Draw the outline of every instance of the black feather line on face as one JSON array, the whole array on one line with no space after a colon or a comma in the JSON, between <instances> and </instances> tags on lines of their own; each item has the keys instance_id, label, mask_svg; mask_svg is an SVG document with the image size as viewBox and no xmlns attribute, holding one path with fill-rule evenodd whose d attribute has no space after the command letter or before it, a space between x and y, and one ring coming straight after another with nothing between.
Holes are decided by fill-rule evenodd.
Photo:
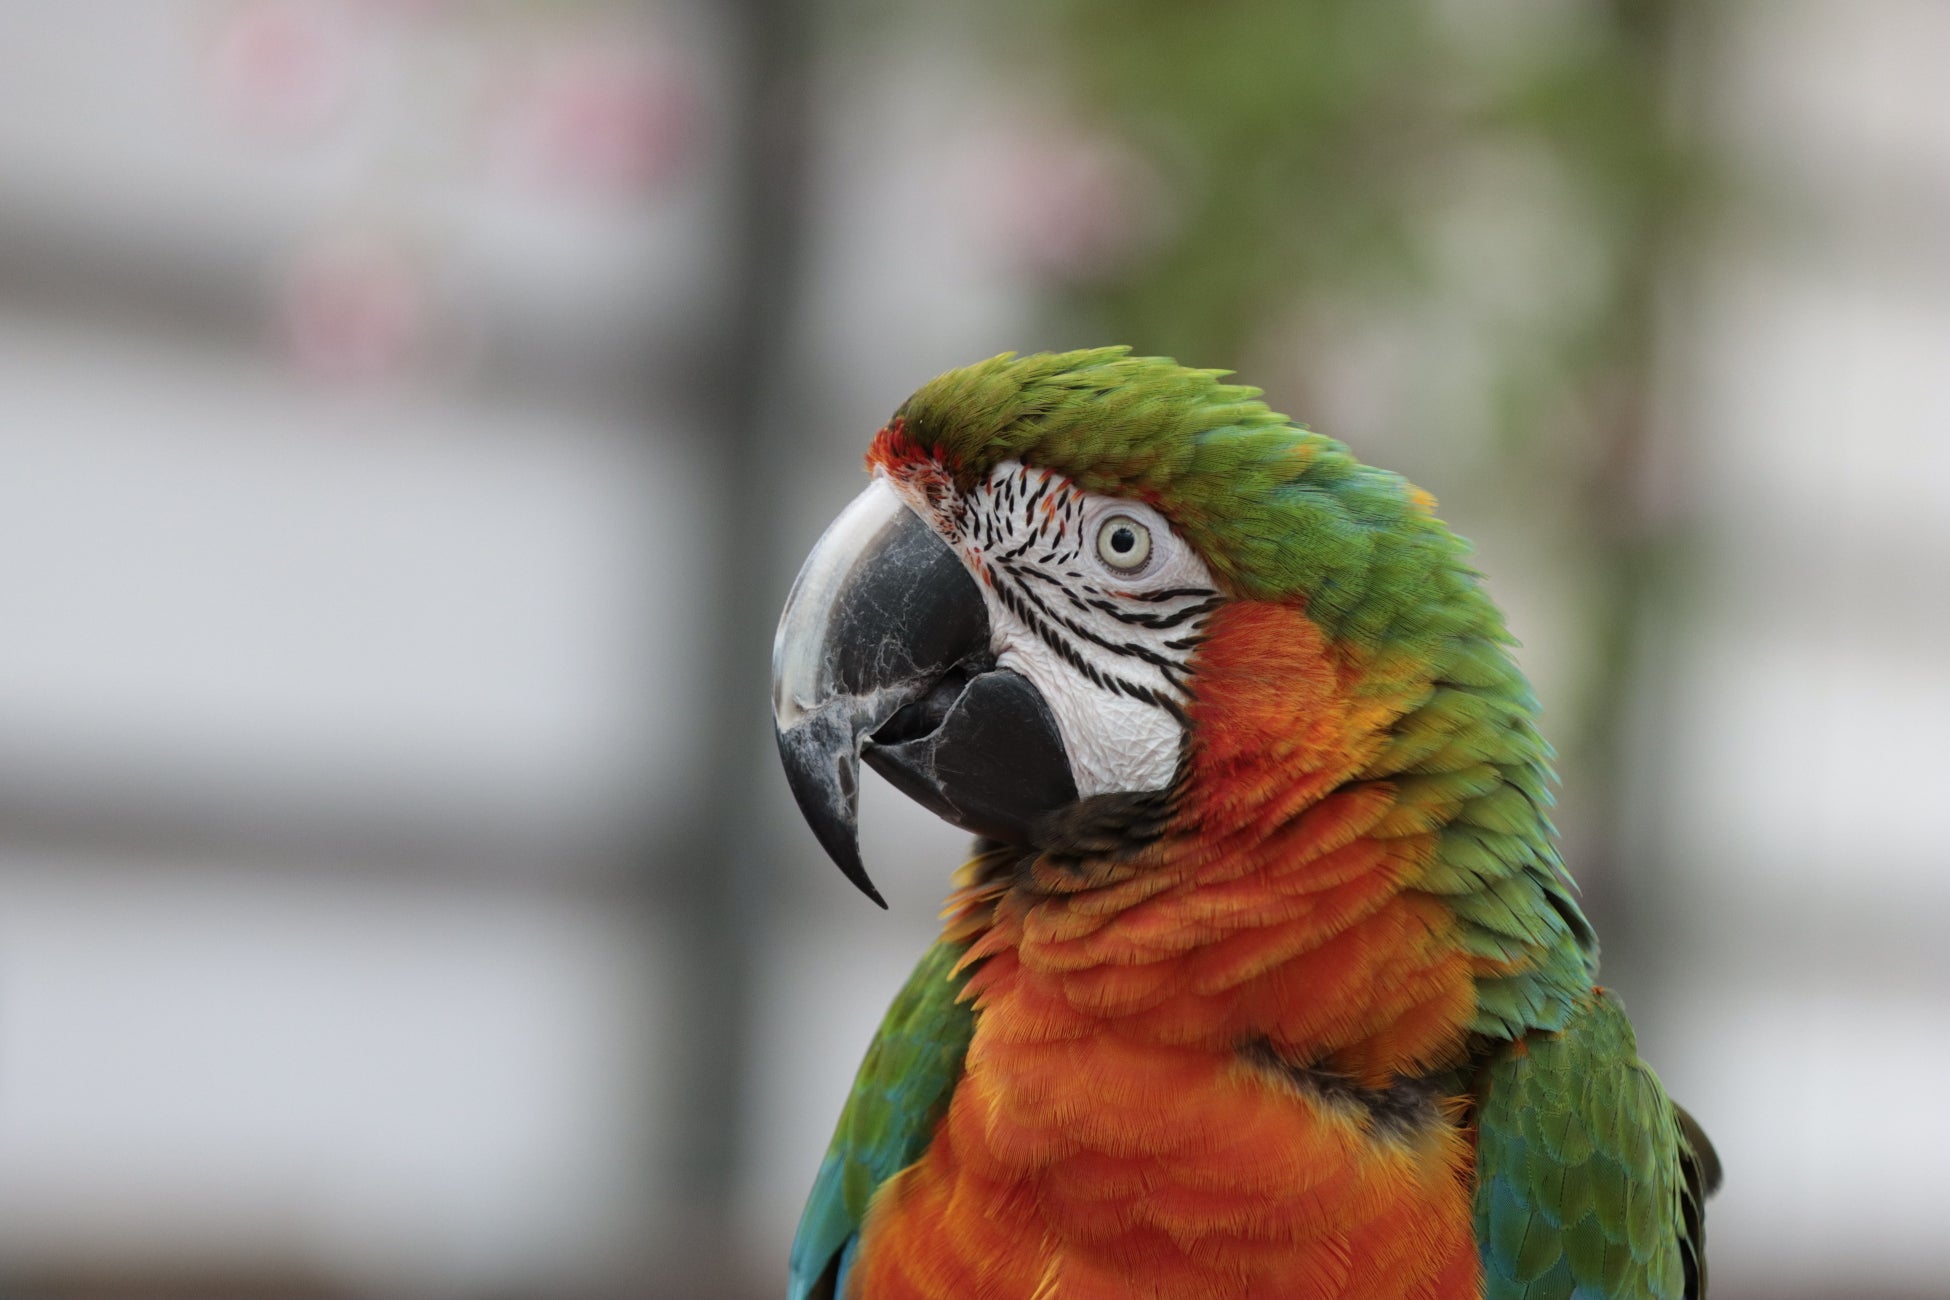
<instances>
[{"instance_id":1,"label":"black feather line on face","mask_svg":"<svg viewBox=\"0 0 1950 1300\"><path fill-rule=\"evenodd\" d=\"M1051 483L1051 478L1045 475L1038 484L1034 492L1024 501L1021 512L1024 524L1032 528L1032 536L1034 531L1032 515L1033 509L1045 494Z\"/></svg>"},{"instance_id":2,"label":"black feather line on face","mask_svg":"<svg viewBox=\"0 0 1950 1300\"><path fill-rule=\"evenodd\" d=\"M1138 659L1169 674L1184 671L1185 665L1141 645L1129 642L1112 642L1071 621L1047 605L1024 581L1025 575L1042 579L1070 596L1069 589L1037 570L1004 563L998 566L1016 585L1026 599L1034 604L1044 616L1074 636L1123 657Z\"/></svg>"},{"instance_id":3,"label":"black feather line on face","mask_svg":"<svg viewBox=\"0 0 1950 1300\"><path fill-rule=\"evenodd\" d=\"M993 477L984 488L957 501L960 515L972 510L979 518L962 521L978 552L985 556L988 585L1002 605L1021 620L1033 635L1095 688L1162 708L1183 726L1188 720L1180 702L1191 699L1189 659L1203 640L1203 620L1225 602L1220 593L1206 586L1175 587L1151 592L1115 592L1094 585L1075 567L1088 543L1080 525L1091 498L1063 476L1019 469ZM1136 641L1110 639L1080 621L1094 612L1135 630L1163 632L1184 627L1185 633L1156 647ZM1144 686L1094 662L1085 645L1151 666L1170 687L1170 691ZM1037 589L1043 583L1061 594L1061 600L1047 599ZM988 556L991 546L1008 548ZM1064 605L1079 618L1059 611ZM1025 533L1010 541L1018 527ZM1050 506L1038 516L1038 505Z\"/></svg>"},{"instance_id":4,"label":"black feather line on face","mask_svg":"<svg viewBox=\"0 0 1950 1300\"><path fill-rule=\"evenodd\" d=\"M998 581L992 588L1006 607L1020 618L1043 643L1096 687L1152 704L1161 704L1159 697L1150 689L1103 672L1042 616L1031 602L1033 598L1017 581L1014 587Z\"/></svg>"},{"instance_id":5,"label":"black feather line on face","mask_svg":"<svg viewBox=\"0 0 1950 1300\"><path fill-rule=\"evenodd\" d=\"M1158 614L1127 610L1110 601L1097 599L1088 601L1090 606L1126 624L1154 630L1169 630L1189 620L1215 611L1224 602L1217 592L1207 592L1208 599L1169 614Z\"/></svg>"}]
</instances>

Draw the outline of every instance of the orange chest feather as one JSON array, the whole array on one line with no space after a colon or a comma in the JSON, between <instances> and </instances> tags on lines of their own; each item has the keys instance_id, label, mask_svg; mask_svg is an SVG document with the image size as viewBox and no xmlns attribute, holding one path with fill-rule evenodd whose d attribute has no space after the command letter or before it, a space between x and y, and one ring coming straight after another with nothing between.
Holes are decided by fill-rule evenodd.
<instances>
[{"instance_id":1,"label":"orange chest feather","mask_svg":"<svg viewBox=\"0 0 1950 1300\"><path fill-rule=\"evenodd\" d=\"M1417 889L1435 846L1434 829L1402 810L1386 783L1352 783L1414 684L1397 687L1333 653L1302 615L1277 607L1234 605L1219 613L1201 655L1186 813L1198 828L1099 871L1045 861L981 915L966 993L980 1010L963 1077L927 1153L876 1195L849 1288L854 1300L992 1296L996 1300L1252 1300L1476 1297L1481 1290L1470 1208L1471 1149L1451 1100L1420 1078L1459 1061L1481 974L1443 901Z\"/></svg>"},{"instance_id":2,"label":"orange chest feather","mask_svg":"<svg viewBox=\"0 0 1950 1300\"><path fill-rule=\"evenodd\" d=\"M1137 1041L1047 1004L1036 980L1011 980L1013 989L992 988L949 1113L924 1158L885 1187L874 1203L850 1294L862 1300L975 1296L1051 1300L1293 1298L1474 1297L1480 1287L1468 1199L1470 1147L1441 1100L1429 1097L1421 1113L1379 1118L1353 1101L1314 1089L1238 1052Z\"/></svg>"}]
</instances>

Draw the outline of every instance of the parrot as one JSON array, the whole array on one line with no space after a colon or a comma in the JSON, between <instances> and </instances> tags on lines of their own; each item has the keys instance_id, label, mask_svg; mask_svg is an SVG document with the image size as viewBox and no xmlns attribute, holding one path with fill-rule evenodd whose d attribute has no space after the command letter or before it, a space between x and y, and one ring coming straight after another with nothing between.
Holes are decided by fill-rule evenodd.
<instances>
[{"instance_id":1,"label":"parrot","mask_svg":"<svg viewBox=\"0 0 1950 1300\"><path fill-rule=\"evenodd\" d=\"M1272 409L1229 375L1114 348L994 357L927 382L871 438L867 485L815 543L788 595L773 649L773 720L787 783L814 837L852 883L884 907L859 851L859 763L975 840L953 876L939 934L891 1005L859 1070L790 1248L789 1300L1112 1300L1698 1297L1706 1291L1703 1207L1721 1172L1707 1135L1640 1059L1621 999L1596 982L1598 944L1554 843L1552 754L1502 616L1430 495Z\"/></svg>"}]
</instances>

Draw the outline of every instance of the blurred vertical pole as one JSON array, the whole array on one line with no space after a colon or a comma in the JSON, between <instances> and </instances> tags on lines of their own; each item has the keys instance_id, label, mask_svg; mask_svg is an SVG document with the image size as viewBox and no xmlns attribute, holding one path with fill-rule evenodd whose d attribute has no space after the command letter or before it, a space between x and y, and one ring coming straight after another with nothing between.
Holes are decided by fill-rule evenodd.
<instances>
[{"instance_id":1,"label":"blurred vertical pole","mask_svg":"<svg viewBox=\"0 0 1950 1300\"><path fill-rule=\"evenodd\" d=\"M1680 503L1659 499L1678 477L1655 463L1677 449L1658 447L1657 404L1671 350L1662 346L1685 257L1691 177L1654 173L1626 192L1630 208L1618 238L1617 294L1607 337L1611 359L1595 403L1600 411L1597 450L1583 493L1603 546L1596 679L1612 685L1593 700L1580 776L1589 829L1582 856L1573 866L1592 893L1592 911L1602 916L1607 971L1628 985L1662 998L1659 975L1666 965L1655 950L1665 910L1652 900L1671 879L1660 862L1640 860L1661 850L1648 836L1632 834L1633 821L1657 812L1657 792L1633 777L1634 707L1646 707L1648 632L1672 610L1669 549ZM1679 102L1682 42L1702 29L1676 0L1608 0L1602 8L1616 41L1630 59L1635 98L1645 111L1663 115L1677 132L1690 117ZM1697 143L1681 137L1682 152Z\"/></svg>"},{"instance_id":2,"label":"blurred vertical pole","mask_svg":"<svg viewBox=\"0 0 1950 1300\"><path fill-rule=\"evenodd\" d=\"M790 333L801 247L808 85L817 6L794 0L735 0L721 10L729 69L727 143L733 153L723 326L696 379L700 463L709 469L714 527L685 557L703 573L708 625L694 630L704 648L702 681L667 684L667 688L699 692L713 721L703 734L701 798L676 833L655 837L655 852L677 855L652 871L682 896L668 899L683 949L676 1051L669 1067L676 1076L677 1185L685 1210L673 1241L689 1277L646 1279L654 1293L719 1294L735 1283L734 1178L742 1134L758 948L764 934L770 861L752 778L770 745L769 656L775 611L761 595L772 588L777 546L768 503L784 492L788 457L780 444L779 399L789 385Z\"/></svg>"}]
</instances>

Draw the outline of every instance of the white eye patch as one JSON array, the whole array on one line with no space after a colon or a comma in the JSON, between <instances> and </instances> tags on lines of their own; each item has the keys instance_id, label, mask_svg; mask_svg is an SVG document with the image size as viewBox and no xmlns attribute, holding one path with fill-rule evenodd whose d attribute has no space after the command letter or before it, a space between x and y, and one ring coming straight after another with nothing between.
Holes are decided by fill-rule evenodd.
<instances>
[{"instance_id":1,"label":"white eye patch","mask_svg":"<svg viewBox=\"0 0 1950 1300\"><path fill-rule=\"evenodd\" d=\"M1062 475L1010 461L997 466L970 493L935 507L939 524L983 587L998 665L1020 673L1039 689L1059 723L1080 795L1147 791L1166 788L1176 775L1182 749L1189 660L1205 621L1222 600L1206 566L1156 509L1135 500L1086 493Z\"/></svg>"}]
</instances>

